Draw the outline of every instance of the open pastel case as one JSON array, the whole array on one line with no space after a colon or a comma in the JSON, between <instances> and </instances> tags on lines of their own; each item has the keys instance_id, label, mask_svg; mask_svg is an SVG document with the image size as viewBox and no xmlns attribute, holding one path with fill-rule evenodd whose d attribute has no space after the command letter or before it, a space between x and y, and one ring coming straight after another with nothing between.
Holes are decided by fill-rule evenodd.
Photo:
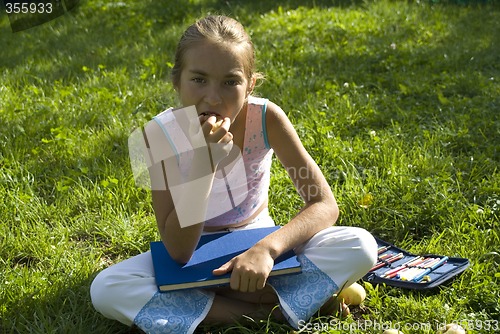
<instances>
[{"instance_id":1,"label":"open pastel case","mask_svg":"<svg viewBox=\"0 0 500 334\"><path fill-rule=\"evenodd\" d=\"M363 280L376 284L384 284L397 287L421 290L434 288L446 282L464 271L471 264L467 258L449 257L432 254L418 255L412 254L378 238L375 238L379 248L379 260L374 268L363 277ZM411 268L416 268L413 273L418 273L423 279L417 279L419 275L412 277L412 275L405 277L405 268L407 271ZM427 259L429 266L424 262L418 263L418 257ZM393 270L393 276L386 277L387 273L391 274L390 270ZM412 266L411 260L415 260L416 265ZM434 258L434 265L431 264ZM427 270L425 273L423 269Z\"/></svg>"}]
</instances>

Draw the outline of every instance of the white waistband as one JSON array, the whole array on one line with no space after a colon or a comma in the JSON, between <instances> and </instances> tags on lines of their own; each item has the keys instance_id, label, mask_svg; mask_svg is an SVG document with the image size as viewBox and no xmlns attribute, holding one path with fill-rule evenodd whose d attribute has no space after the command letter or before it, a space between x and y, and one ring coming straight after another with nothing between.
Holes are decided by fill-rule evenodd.
<instances>
[{"instance_id":1,"label":"white waistband","mask_svg":"<svg viewBox=\"0 0 500 334\"><path fill-rule=\"evenodd\" d=\"M236 227L230 227L223 229L219 231L209 232L203 232L202 235L209 234L225 232L230 232L238 230L243 230L256 228L269 227L276 226L273 220L269 214L269 209L266 207L251 221L247 224L242 226Z\"/></svg>"}]
</instances>

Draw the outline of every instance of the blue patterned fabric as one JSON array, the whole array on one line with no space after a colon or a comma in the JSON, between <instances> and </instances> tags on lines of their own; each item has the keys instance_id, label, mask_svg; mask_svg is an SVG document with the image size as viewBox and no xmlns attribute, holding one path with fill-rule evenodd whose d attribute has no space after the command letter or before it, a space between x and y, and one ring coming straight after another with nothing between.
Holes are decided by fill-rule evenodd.
<instances>
[{"instance_id":1,"label":"blue patterned fabric","mask_svg":"<svg viewBox=\"0 0 500 334\"><path fill-rule=\"evenodd\" d=\"M198 324L202 321L212 304L215 293L198 289L187 290L164 292L157 292L135 317L134 322L139 328L149 334L184 334L193 333Z\"/></svg>"},{"instance_id":2,"label":"blue patterned fabric","mask_svg":"<svg viewBox=\"0 0 500 334\"><path fill-rule=\"evenodd\" d=\"M306 321L311 318L314 313L335 293L338 291L338 287L332 279L318 268L315 264L308 259L305 255L301 254L298 258L302 266L302 273L295 275L274 276L269 278L268 282L276 292L279 298L282 312L289 322L294 328L298 329L300 320Z\"/></svg>"}]
</instances>

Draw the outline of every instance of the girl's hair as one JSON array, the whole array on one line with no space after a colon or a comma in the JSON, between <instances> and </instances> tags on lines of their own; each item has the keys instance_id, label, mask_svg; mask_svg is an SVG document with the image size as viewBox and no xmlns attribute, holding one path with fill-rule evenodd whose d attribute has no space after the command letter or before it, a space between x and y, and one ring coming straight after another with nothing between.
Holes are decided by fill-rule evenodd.
<instances>
[{"instance_id":1,"label":"girl's hair","mask_svg":"<svg viewBox=\"0 0 500 334\"><path fill-rule=\"evenodd\" d=\"M255 53L253 43L241 23L234 19L225 16L217 15L212 15L201 19L187 28L179 41L175 55L175 62L171 72L172 81L174 86L178 87L181 73L184 63L184 54L190 47L204 41L220 44L233 44L241 48L244 70L245 74L250 82L252 78L263 79L263 75L256 73L255 66Z\"/></svg>"}]
</instances>

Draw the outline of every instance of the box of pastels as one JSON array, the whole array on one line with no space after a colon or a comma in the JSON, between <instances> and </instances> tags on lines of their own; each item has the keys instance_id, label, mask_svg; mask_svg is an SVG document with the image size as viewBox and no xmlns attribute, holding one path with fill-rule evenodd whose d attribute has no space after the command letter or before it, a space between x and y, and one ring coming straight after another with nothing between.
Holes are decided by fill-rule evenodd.
<instances>
[{"instance_id":1,"label":"box of pastels","mask_svg":"<svg viewBox=\"0 0 500 334\"><path fill-rule=\"evenodd\" d=\"M397 287L422 290L434 288L453 278L464 271L470 264L469 260L465 258L451 257L440 255L431 254L419 255L412 254L378 238L376 238L378 246L378 259L377 264L362 278L366 281L376 284L384 284Z\"/></svg>"}]
</instances>

